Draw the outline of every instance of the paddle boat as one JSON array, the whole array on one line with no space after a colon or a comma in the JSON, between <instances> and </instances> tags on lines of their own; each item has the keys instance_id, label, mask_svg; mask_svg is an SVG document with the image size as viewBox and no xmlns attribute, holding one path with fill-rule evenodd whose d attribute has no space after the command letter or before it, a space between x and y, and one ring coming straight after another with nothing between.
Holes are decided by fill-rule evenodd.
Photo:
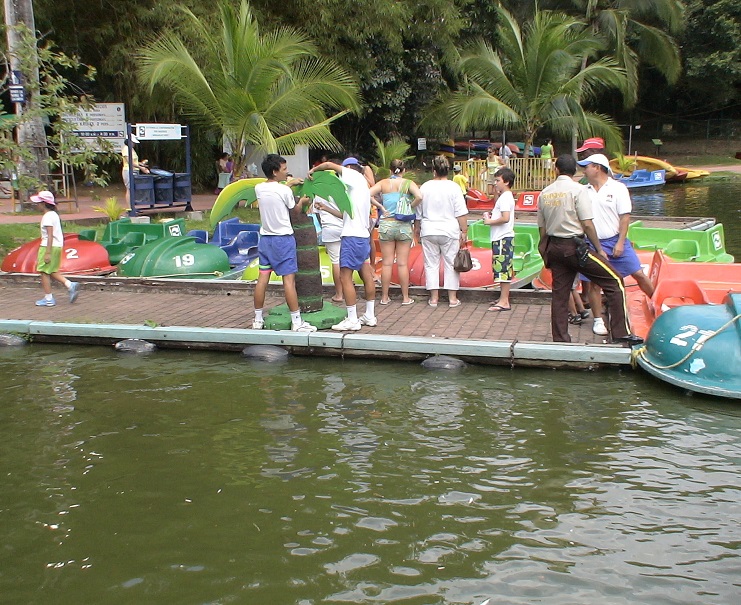
<instances>
[{"instance_id":1,"label":"paddle boat","mask_svg":"<svg viewBox=\"0 0 741 605\"><path fill-rule=\"evenodd\" d=\"M664 186L666 182L665 177L666 171L662 169L650 171L642 169L636 169L629 176L615 175L615 180L624 184L630 191L645 191L658 189Z\"/></svg>"},{"instance_id":2,"label":"paddle boat","mask_svg":"<svg viewBox=\"0 0 741 605\"><path fill-rule=\"evenodd\" d=\"M130 218L124 218L119 220L108 223L101 239L100 244L107 250L111 265L116 265L134 250L143 245L165 237L182 237L185 231L185 219L181 218L159 223L133 223ZM96 234L95 230L83 230L80 234L80 240L86 240L95 241Z\"/></svg>"},{"instance_id":3,"label":"paddle boat","mask_svg":"<svg viewBox=\"0 0 741 605\"><path fill-rule=\"evenodd\" d=\"M476 189L469 189L465 196L466 204L469 211L491 211L496 201L496 197L491 197ZM518 193L515 202L515 211L528 212L537 212L540 191L527 191Z\"/></svg>"},{"instance_id":4,"label":"paddle boat","mask_svg":"<svg viewBox=\"0 0 741 605\"><path fill-rule=\"evenodd\" d=\"M118 275L125 277L175 278L188 279L212 279L229 275L231 269L227 255L221 248L212 245L200 243L194 237L178 237L162 238L139 247L128 254L118 264Z\"/></svg>"},{"instance_id":5,"label":"paddle boat","mask_svg":"<svg viewBox=\"0 0 741 605\"><path fill-rule=\"evenodd\" d=\"M643 346L634 352L635 359L640 367L663 381L694 392L741 400L741 282L736 290L725 295L720 304L707 304L681 305L667 310L656 319Z\"/></svg>"},{"instance_id":6,"label":"paddle boat","mask_svg":"<svg viewBox=\"0 0 741 605\"><path fill-rule=\"evenodd\" d=\"M64 242L61 259L60 272L64 274L75 275L104 275L115 271L115 267L111 264L107 250L101 244L80 238L79 233L69 233L64 235ZM41 238L26 243L10 252L3 261L0 269L5 272L14 273L35 273Z\"/></svg>"},{"instance_id":7,"label":"paddle boat","mask_svg":"<svg viewBox=\"0 0 741 605\"><path fill-rule=\"evenodd\" d=\"M661 170L665 170L665 182L676 182L701 178L710 175L708 171L692 168L679 166L675 166L668 162L648 156L627 156L630 161L630 170L621 169L620 163L617 158L610 160L610 167L616 174L625 173L630 174L634 170L642 169L650 171Z\"/></svg>"},{"instance_id":8,"label":"paddle boat","mask_svg":"<svg viewBox=\"0 0 741 605\"><path fill-rule=\"evenodd\" d=\"M194 237L200 243L213 245L222 249L227 254L230 266L244 268L257 258L258 254L260 224L241 223L237 217L219 222L216 226L213 236L209 238L209 233L205 230L192 230L187 232L186 236Z\"/></svg>"}]
</instances>

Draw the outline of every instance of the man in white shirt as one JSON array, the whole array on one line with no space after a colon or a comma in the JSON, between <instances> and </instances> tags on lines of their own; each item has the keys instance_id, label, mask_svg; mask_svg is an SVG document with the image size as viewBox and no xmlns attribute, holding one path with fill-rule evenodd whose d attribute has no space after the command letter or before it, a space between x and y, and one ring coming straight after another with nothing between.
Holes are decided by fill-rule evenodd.
<instances>
[{"instance_id":1,"label":"man in white shirt","mask_svg":"<svg viewBox=\"0 0 741 605\"><path fill-rule=\"evenodd\" d=\"M370 210L371 206L368 182L363 174L363 168L355 157L347 157L340 166L333 162L323 162L309 171L309 179L315 171L334 170L346 186L352 206L352 217L347 213L342 213L343 223L341 234L340 256L339 263L343 293L347 309L347 318L331 328L336 331L358 331L363 326L373 327L378 324L375 315L375 286L372 269L369 261L370 255ZM366 303L365 314L358 318L357 311L357 296L353 279L353 271L358 271L364 284Z\"/></svg>"},{"instance_id":2,"label":"man in white shirt","mask_svg":"<svg viewBox=\"0 0 741 605\"><path fill-rule=\"evenodd\" d=\"M262 168L268 180L255 186L255 191L258 202L261 221L260 238L258 245L259 263L259 274L254 294L255 317L252 326L253 330L264 328L263 310L265 295L271 272L282 277L286 302L290 312L292 326L291 330L297 332L314 332L317 328L302 320L300 312L295 282L295 275L298 271L296 245L289 213L292 209L296 213L301 212L302 205L308 198L301 198L297 205L293 192L288 185L281 182L287 179L287 164L285 159L276 154L269 154L262 163ZM293 184L301 181L289 181Z\"/></svg>"},{"instance_id":3,"label":"man in white shirt","mask_svg":"<svg viewBox=\"0 0 741 605\"><path fill-rule=\"evenodd\" d=\"M588 183L586 188L591 200L594 214L593 222L602 248L615 271L623 277L630 275L634 278L643 292L650 298L653 294L654 289L649 279L643 271L640 262L627 236L632 206L630 195L625 185L611 178L611 171L607 157L602 154L594 154L577 163L585 168L585 173ZM599 335L606 335L607 331L602 315L601 290L590 283L589 292L589 300L594 319L593 332Z\"/></svg>"}]
</instances>

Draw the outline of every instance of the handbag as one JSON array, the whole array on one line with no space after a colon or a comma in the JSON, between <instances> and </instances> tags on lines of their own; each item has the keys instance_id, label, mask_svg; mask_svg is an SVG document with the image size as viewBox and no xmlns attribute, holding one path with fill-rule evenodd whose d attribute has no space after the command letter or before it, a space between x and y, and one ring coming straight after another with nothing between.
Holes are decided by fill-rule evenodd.
<instances>
[{"instance_id":1,"label":"handbag","mask_svg":"<svg viewBox=\"0 0 741 605\"><path fill-rule=\"evenodd\" d=\"M460 273L465 272L471 271L473 267L472 258L469 249L466 247L459 249L455 256L454 261L453 267L455 271Z\"/></svg>"},{"instance_id":2,"label":"handbag","mask_svg":"<svg viewBox=\"0 0 741 605\"><path fill-rule=\"evenodd\" d=\"M414 196L409 194L410 181L408 179L404 179L399 191L399 199L394 216L397 221L409 222L415 220L416 216L416 211L410 206Z\"/></svg>"}]
</instances>

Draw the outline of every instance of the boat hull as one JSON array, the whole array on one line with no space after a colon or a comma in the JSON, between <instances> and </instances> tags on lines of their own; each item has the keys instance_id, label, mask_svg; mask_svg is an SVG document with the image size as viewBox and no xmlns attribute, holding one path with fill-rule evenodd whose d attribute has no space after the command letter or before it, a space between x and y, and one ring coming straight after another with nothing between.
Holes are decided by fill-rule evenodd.
<instances>
[{"instance_id":1,"label":"boat hull","mask_svg":"<svg viewBox=\"0 0 741 605\"><path fill-rule=\"evenodd\" d=\"M104 275L116 270L111 264L108 253L101 244L79 238L79 234L75 233L65 234L60 267L60 272L64 274L77 275ZM36 273L36 265L41 239L37 239L22 245L9 253L0 267L4 272L31 273Z\"/></svg>"},{"instance_id":2,"label":"boat hull","mask_svg":"<svg viewBox=\"0 0 741 605\"><path fill-rule=\"evenodd\" d=\"M671 309L656 319L650 331L644 347L637 352L636 358L639 366L651 374L671 384L692 391L726 398L741 399L741 292L728 294L721 305L703 305L683 306Z\"/></svg>"}]
</instances>

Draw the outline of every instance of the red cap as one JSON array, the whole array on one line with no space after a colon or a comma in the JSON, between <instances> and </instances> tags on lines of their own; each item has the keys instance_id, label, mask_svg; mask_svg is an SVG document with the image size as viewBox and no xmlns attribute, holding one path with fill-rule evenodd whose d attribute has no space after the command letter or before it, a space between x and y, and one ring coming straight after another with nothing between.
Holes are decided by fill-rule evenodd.
<instances>
[{"instance_id":1,"label":"red cap","mask_svg":"<svg viewBox=\"0 0 741 605\"><path fill-rule=\"evenodd\" d=\"M604 139L597 137L592 137L594 138L589 138L584 141L582 146L576 149L576 152L582 152L588 149L605 149Z\"/></svg>"}]
</instances>

